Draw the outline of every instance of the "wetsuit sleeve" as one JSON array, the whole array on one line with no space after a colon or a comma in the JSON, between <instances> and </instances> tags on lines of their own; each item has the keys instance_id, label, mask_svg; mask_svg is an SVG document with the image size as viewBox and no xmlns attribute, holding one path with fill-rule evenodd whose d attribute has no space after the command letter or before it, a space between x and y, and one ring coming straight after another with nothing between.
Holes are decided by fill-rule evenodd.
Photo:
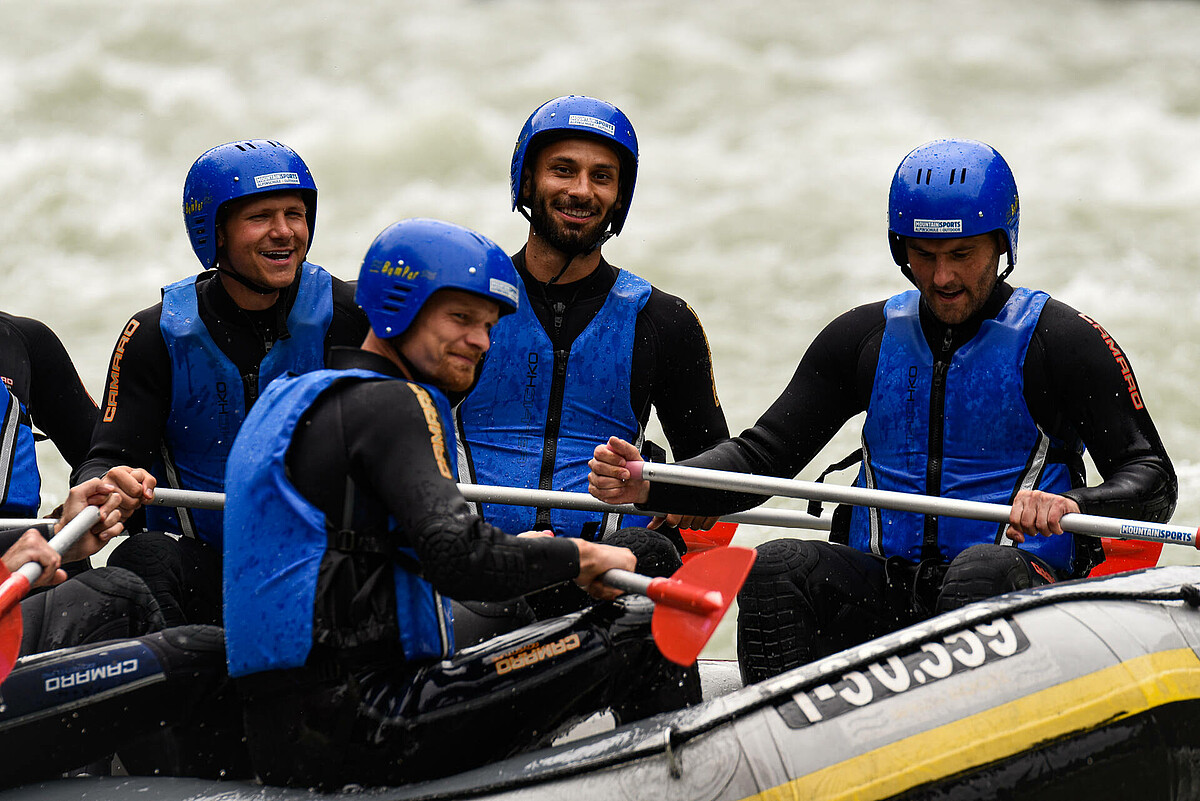
<instances>
[{"instance_id":1,"label":"wetsuit sleeve","mask_svg":"<svg viewBox=\"0 0 1200 801\"><path fill-rule=\"evenodd\" d=\"M709 344L697 314L681 299L654 288L637 321L638 350L649 350L653 355L653 369L647 370L641 367L635 350L635 376L646 376L650 382L649 396L676 460L689 458L729 436L728 426L717 393ZM638 395L636 377L631 395ZM637 416L644 421L649 416L643 412Z\"/></svg>"},{"instance_id":2,"label":"wetsuit sleeve","mask_svg":"<svg viewBox=\"0 0 1200 801\"><path fill-rule=\"evenodd\" d=\"M365 314L355 302L354 297L356 289L356 283L346 282L334 277L332 281L333 307L333 316L325 338L325 350L327 355L331 347L345 346L358 348L362 344L369 329L369 324Z\"/></svg>"},{"instance_id":3,"label":"wetsuit sleeve","mask_svg":"<svg viewBox=\"0 0 1200 801\"><path fill-rule=\"evenodd\" d=\"M686 465L707 468L789 478L793 477L824 447L849 418L867 409L884 326L883 302L851 310L834 320L819 334L808 349L783 392L753 427L682 463ZM759 496L652 483L647 508L663 511L715 515L746 509L766 500Z\"/></svg>"},{"instance_id":4,"label":"wetsuit sleeve","mask_svg":"<svg viewBox=\"0 0 1200 801\"><path fill-rule=\"evenodd\" d=\"M472 515L453 478L446 447L447 435L431 403L423 406L422 391L404 381L361 382L342 396L342 412L351 475L360 476L370 493L383 500L419 557L425 578L444 594L462 600L503 600L576 577L579 569L577 548L570 541L550 538L515 538Z\"/></svg>"},{"instance_id":5,"label":"wetsuit sleeve","mask_svg":"<svg viewBox=\"0 0 1200 801\"><path fill-rule=\"evenodd\" d=\"M161 304L136 314L121 332L110 359L99 414L86 461L72 474L72 483L103 475L109 468L120 465L151 468L163 437L171 394L171 370L169 353L159 327Z\"/></svg>"},{"instance_id":6,"label":"wetsuit sleeve","mask_svg":"<svg viewBox=\"0 0 1200 801\"><path fill-rule=\"evenodd\" d=\"M1150 415L1126 353L1099 323L1060 302L1050 300L1044 308L1026 362L1026 399L1035 420L1050 433L1070 442L1076 438L1084 443L1104 481L1097 486L1077 488L1064 493L1075 500L1083 513L1166 522L1174 511L1178 489L1175 471Z\"/></svg>"},{"instance_id":7,"label":"wetsuit sleeve","mask_svg":"<svg viewBox=\"0 0 1200 801\"><path fill-rule=\"evenodd\" d=\"M64 459L74 468L81 464L87 453L92 433L98 414L96 405L85 388L67 352L59 339L47 325L28 318L13 318L13 325L18 328L25 342L29 356L31 375L28 409L33 423L51 439Z\"/></svg>"}]
</instances>

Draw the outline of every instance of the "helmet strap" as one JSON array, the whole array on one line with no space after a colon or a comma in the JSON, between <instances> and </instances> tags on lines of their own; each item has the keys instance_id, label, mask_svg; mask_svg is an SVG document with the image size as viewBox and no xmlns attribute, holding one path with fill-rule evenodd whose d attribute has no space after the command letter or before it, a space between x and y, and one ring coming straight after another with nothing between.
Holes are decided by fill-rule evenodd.
<instances>
[{"instance_id":1,"label":"helmet strap","mask_svg":"<svg viewBox=\"0 0 1200 801\"><path fill-rule=\"evenodd\" d=\"M215 269L220 273L228 276L252 291L260 295L269 295L279 292L276 288L268 287L253 281L230 269L223 267L218 259Z\"/></svg>"}]
</instances>

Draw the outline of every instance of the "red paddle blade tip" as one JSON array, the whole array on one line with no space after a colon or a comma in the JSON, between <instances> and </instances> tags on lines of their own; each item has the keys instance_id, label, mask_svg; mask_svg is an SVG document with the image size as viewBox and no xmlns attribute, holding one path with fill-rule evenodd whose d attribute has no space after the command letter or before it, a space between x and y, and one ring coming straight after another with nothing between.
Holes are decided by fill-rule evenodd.
<instances>
[{"instance_id":1,"label":"red paddle blade tip","mask_svg":"<svg viewBox=\"0 0 1200 801\"><path fill-rule=\"evenodd\" d=\"M19 654L23 628L19 602L28 590L29 582L21 575L12 576L4 565L0 562L0 604L0 683L6 678L13 668Z\"/></svg>"},{"instance_id":2,"label":"red paddle blade tip","mask_svg":"<svg viewBox=\"0 0 1200 801\"><path fill-rule=\"evenodd\" d=\"M659 601L652 623L652 631L659 649L667 659L681 665L692 665L709 640L743 584L756 556L755 549L732 547L714 549L695 556L669 579L656 579L651 585L652 597Z\"/></svg>"},{"instance_id":3,"label":"red paddle blade tip","mask_svg":"<svg viewBox=\"0 0 1200 801\"><path fill-rule=\"evenodd\" d=\"M738 524L733 522L722 521L715 524L711 529L704 531L689 529L679 529L688 550L684 555L683 559L686 564L698 554L720 547L728 546L736 532Z\"/></svg>"}]
</instances>

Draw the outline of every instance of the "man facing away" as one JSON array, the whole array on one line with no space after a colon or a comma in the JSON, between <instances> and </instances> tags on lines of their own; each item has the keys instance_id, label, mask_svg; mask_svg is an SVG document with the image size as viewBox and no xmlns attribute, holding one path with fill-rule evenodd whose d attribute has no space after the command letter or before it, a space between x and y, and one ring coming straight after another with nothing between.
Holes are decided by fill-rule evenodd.
<instances>
[{"instance_id":1,"label":"man facing away","mask_svg":"<svg viewBox=\"0 0 1200 801\"><path fill-rule=\"evenodd\" d=\"M917 289L851 310L834 320L812 343L786 389L754 427L687 462L694 466L789 477L800 471L852 415L866 410L858 486L1012 505L1007 525L862 507L838 510L830 543L785 539L765 544L739 597L738 652L745 681L756 681L928 617L989 596L1087 574L1103 556L1097 540L1062 533L1061 516L1078 512L1165 522L1175 509L1177 479L1125 355L1098 322L1041 292L1012 286L1004 281L1016 263L1019 205L1013 172L997 151L979 141L950 139L925 143L904 157L893 178L889 202L889 237L893 259ZM590 478L593 494L606 501L648 503L652 508L710 517L752 505L762 498L631 481L625 463L641 458L630 444L614 439L596 449ZM1104 480L1088 488L1082 457L1085 445ZM1006 254L1008 268L998 274L1000 258Z\"/></svg>"}]
</instances>

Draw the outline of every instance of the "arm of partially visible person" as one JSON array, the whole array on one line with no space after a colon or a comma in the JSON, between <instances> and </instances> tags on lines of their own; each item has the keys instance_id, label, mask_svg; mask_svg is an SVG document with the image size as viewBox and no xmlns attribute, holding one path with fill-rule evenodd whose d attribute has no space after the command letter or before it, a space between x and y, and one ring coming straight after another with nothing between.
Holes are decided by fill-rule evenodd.
<instances>
[{"instance_id":1,"label":"arm of partially visible person","mask_svg":"<svg viewBox=\"0 0 1200 801\"><path fill-rule=\"evenodd\" d=\"M1103 480L1099 485L1072 489L1059 496L1025 491L1016 497L1010 533L1061 533L1060 516L1076 511L1088 514L1162 522L1169 520L1177 500L1178 484L1174 468L1149 413L1127 355L1099 323L1052 299L1045 307L1026 362L1026 398L1035 420L1048 432L1070 441L1072 437L1084 443Z\"/></svg>"},{"instance_id":2,"label":"arm of partially visible person","mask_svg":"<svg viewBox=\"0 0 1200 801\"><path fill-rule=\"evenodd\" d=\"M28 351L30 363L30 397L28 406L33 423L50 438L64 459L72 468L76 468L83 462L88 450L92 433L98 414L97 406L85 388L71 359L61 341L49 327L39 321L26 318L14 318L13 322L22 335Z\"/></svg>"}]
</instances>

